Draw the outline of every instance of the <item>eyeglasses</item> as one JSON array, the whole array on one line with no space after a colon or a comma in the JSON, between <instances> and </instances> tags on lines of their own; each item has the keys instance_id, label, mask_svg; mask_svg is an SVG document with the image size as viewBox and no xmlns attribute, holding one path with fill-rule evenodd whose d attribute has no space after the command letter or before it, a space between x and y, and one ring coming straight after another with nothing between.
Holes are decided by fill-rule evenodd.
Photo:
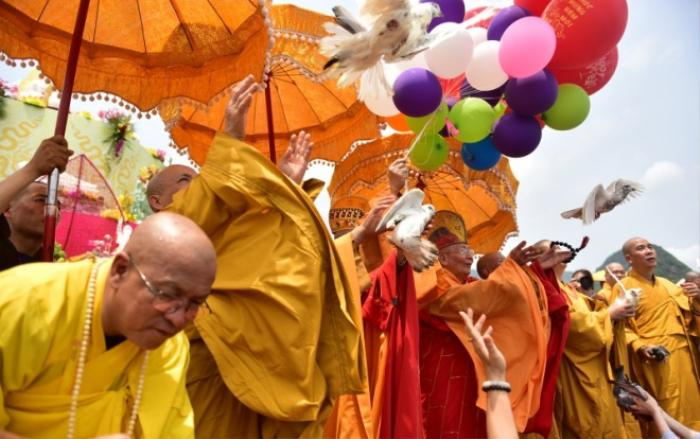
<instances>
[{"instance_id":1,"label":"eyeglasses","mask_svg":"<svg viewBox=\"0 0 700 439\"><path fill-rule=\"evenodd\" d=\"M153 297L153 307L166 314L170 314L175 313L182 309L186 318L191 320L195 318L200 307L204 307L211 313L211 309L206 302L206 300L198 301L177 296L160 290L148 279L135 262L132 256L127 253L129 259L129 263L135 268L141 279Z\"/></svg>"}]
</instances>

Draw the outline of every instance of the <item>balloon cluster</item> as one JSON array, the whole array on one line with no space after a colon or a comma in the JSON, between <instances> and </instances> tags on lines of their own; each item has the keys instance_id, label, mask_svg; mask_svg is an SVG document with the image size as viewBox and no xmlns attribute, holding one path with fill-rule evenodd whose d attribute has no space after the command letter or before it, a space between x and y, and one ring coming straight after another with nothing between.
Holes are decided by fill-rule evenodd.
<instances>
[{"instance_id":1,"label":"balloon cluster","mask_svg":"<svg viewBox=\"0 0 700 439\"><path fill-rule=\"evenodd\" d=\"M501 154L515 158L531 154L540 143L544 125L556 130L571 130L585 121L590 109L589 96L602 88L611 79L617 64L617 44L625 30L627 19L627 0L515 0L515 4L494 13L493 8L481 7L465 11L464 0L419 0L439 4L444 16L432 21L428 30L438 42L412 59L387 66L389 80L393 82L393 96L379 96L365 102L371 111L385 118L390 126L399 131L413 131L418 136L408 156L420 170L433 171L440 167L450 153L446 138L450 137L462 143L462 158L469 167L476 170L490 169L499 161Z\"/></svg>"}]
</instances>

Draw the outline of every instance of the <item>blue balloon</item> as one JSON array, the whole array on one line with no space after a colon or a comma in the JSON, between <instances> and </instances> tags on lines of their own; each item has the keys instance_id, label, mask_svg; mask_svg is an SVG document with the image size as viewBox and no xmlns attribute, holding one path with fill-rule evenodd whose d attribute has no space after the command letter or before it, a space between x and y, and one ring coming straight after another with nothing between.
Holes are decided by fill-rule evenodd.
<instances>
[{"instance_id":1,"label":"blue balloon","mask_svg":"<svg viewBox=\"0 0 700 439\"><path fill-rule=\"evenodd\" d=\"M461 151L461 155L464 162L468 167L474 170L481 171L488 170L497 164L501 158L501 154L494 146L491 136L488 136L484 139L475 143L463 143Z\"/></svg>"}]
</instances>

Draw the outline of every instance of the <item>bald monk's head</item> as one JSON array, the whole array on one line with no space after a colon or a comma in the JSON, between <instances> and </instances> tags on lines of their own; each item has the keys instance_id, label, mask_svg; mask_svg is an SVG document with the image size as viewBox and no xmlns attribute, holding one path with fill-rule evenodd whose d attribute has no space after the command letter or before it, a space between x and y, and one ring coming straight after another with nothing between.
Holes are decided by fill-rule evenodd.
<instances>
[{"instance_id":1,"label":"bald monk's head","mask_svg":"<svg viewBox=\"0 0 700 439\"><path fill-rule=\"evenodd\" d=\"M135 229L123 251L115 256L105 285L104 304L102 311L103 326L107 335L125 337L143 349L154 349L182 329L193 320L209 293L216 274L216 255L210 240L198 226L186 217L171 213L163 212L150 216Z\"/></svg>"},{"instance_id":2,"label":"bald monk's head","mask_svg":"<svg viewBox=\"0 0 700 439\"><path fill-rule=\"evenodd\" d=\"M692 271L687 273L684 277L686 282L690 282L694 283L700 287L700 273Z\"/></svg>"},{"instance_id":3,"label":"bald monk's head","mask_svg":"<svg viewBox=\"0 0 700 439\"><path fill-rule=\"evenodd\" d=\"M652 244L646 239L639 237L635 237L626 241L622 250L627 262L631 265L633 269L643 275L652 273L656 265L656 253Z\"/></svg>"},{"instance_id":4,"label":"bald monk's head","mask_svg":"<svg viewBox=\"0 0 700 439\"><path fill-rule=\"evenodd\" d=\"M158 172L149 182L146 190L146 194L149 205L154 212L159 212L168 206L172 201L173 195L186 187L197 174L195 170L187 166L181 165L171 165Z\"/></svg>"},{"instance_id":5,"label":"bald monk's head","mask_svg":"<svg viewBox=\"0 0 700 439\"><path fill-rule=\"evenodd\" d=\"M615 286L616 282L614 278L611 276L610 271L620 280L625 276L625 269L623 265L616 262L612 262L606 265L605 274L605 281L611 288Z\"/></svg>"},{"instance_id":6,"label":"bald monk's head","mask_svg":"<svg viewBox=\"0 0 700 439\"><path fill-rule=\"evenodd\" d=\"M485 279L502 264L505 259L504 255L499 252L484 254L477 262L477 272L481 279Z\"/></svg>"}]
</instances>

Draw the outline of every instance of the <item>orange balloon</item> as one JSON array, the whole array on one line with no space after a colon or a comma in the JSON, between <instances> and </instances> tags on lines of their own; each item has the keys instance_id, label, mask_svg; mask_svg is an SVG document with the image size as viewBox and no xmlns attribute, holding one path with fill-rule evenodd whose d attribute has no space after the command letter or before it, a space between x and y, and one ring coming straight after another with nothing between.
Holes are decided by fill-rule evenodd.
<instances>
[{"instance_id":1,"label":"orange balloon","mask_svg":"<svg viewBox=\"0 0 700 439\"><path fill-rule=\"evenodd\" d=\"M400 113L396 115L386 118L386 122L395 130L399 132L406 132L411 130L407 123L406 118L403 114Z\"/></svg>"}]
</instances>

